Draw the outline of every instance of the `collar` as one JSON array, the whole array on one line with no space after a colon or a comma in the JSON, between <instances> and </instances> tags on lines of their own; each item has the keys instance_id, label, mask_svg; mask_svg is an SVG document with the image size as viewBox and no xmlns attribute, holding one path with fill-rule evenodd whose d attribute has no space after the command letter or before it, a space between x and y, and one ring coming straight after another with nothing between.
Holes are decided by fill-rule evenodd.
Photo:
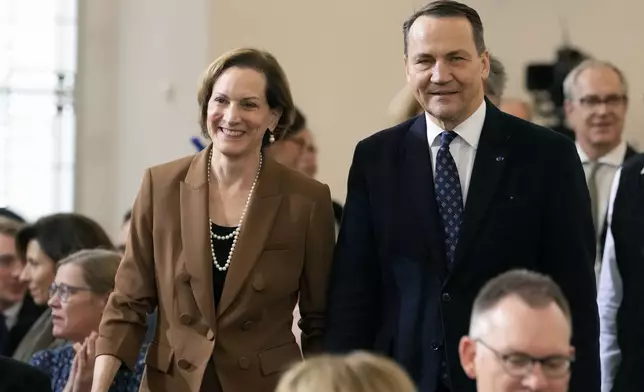
<instances>
[{"instance_id":1,"label":"collar","mask_svg":"<svg viewBox=\"0 0 644 392\"><path fill-rule=\"evenodd\" d=\"M469 117L455 128L453 131L473 148L476 149L478 145L482 129L485 121L486 113L486 103L484 99L483 101L477 110ZM440 145L440 135L444 130L434 123L427 112L425 112L425 118L427 126L427 135L430 146Z\"/></svg>"},{"instance_id":2,"label":"collar","mask_svg":"<svg viewBox=\"0 0 644 392\"><path fill-rule=\"evenodd\" d=\"M598 159L598 163L605 164L615 167L618 167L622 165L626 152L627 146L626 142L622 140L615 148L608 153ZM586 153L583 150L578 142L575 143L582 165L590 162L590 160Z\"/></svg>"},{"instance_id":3,"label":"collar","mask_svg":"<svg viewBox=\"0 0 644 392\"><path fill-rule=\"evenodd\" d=\"M8 308L2 312L7 320L8 320L10 325L13 321L17 319L19 313L22 307L23 301L19 301Z\"/></svg>"}]
</instances>

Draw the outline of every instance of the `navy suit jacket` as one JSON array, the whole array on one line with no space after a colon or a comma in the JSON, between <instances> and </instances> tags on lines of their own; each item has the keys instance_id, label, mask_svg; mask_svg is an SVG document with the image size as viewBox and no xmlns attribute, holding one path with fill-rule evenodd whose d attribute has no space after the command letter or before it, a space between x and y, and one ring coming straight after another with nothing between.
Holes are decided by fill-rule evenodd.
<instances>
[{"instance_id":1,"label":"navy suit jacket","mask_svg":"<svg viewBox=\"0 0 644 392\"><path fill-rule=\"evenodd\" d=\"M447 377L454 392L475 391L475 385L461 369L457 349L460 338L468 333L472 303L481 287L490 279L510 269L525 268L550 275L562 288L571 305L573 316L573 339L577 360L573 368L570 392L599 392L600 386L598 338L599 333L594 270L595 239L588 192L582 167L573 142L555 132L501 112L488 101L485 121L477 150L464 212L464 219L453 265L449 269L445 259L444 236L435 201L432 168L424 114L369 137L357 145L349 175L347 199L336 249L329 290L327 324L327 349L334 353L364 348L390 356L404 366L423 392L433 392L440 377Z\"/></svg>"}]
</instances>

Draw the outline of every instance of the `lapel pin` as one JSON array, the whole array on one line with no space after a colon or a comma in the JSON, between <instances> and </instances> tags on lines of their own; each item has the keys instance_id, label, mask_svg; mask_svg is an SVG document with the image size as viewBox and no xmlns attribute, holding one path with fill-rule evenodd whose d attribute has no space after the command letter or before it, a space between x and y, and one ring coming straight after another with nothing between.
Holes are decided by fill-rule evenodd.
<instances>
[{"instance_id":1,"label":"lapel pin","mask_svg":"<svg viewBox=\"0 0 644 392\"><path fill-rule=\"evenodd\" d=\"M498 156L497 158L496 156L496 161L499 162L504 161L504 157L502 156Z\"/></svg>"}]
</instances>

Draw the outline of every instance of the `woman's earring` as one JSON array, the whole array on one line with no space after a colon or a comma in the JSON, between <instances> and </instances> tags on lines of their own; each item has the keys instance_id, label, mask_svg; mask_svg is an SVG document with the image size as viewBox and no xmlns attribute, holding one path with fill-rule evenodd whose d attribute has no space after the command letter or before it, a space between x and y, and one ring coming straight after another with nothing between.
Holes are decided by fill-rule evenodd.
<instances>
[{"instance_id":1,"label":"woman's earring","mask_svg":"<svg viewBox=\"0 0 644 392\"><path fill-rule=\"evenodd\" d=\"M271 144L275 142L274 132L272 131L270 131L270 134L269 141Z\"/></svg>"}]
</instances>

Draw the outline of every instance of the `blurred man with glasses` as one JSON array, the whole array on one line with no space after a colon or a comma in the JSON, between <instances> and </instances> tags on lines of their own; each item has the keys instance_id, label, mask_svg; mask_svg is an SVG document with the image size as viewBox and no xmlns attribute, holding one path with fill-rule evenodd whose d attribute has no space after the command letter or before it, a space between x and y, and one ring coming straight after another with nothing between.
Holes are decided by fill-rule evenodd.
<instances>
[{"instance_id":1,"label":"blurred man with glasses","mask_svg":"<svg viewBox=\"0 0 644 392\"><path fill-rule=\"evenodd\" d=\"M624 161L635 154L635 150L628 146L623 138L623 131L628 105L628 89L627 82L622 72L614 65L608 62L591 59L581 63L568 74L563 85L565 100L564 106L567 120L575 135L577 150L583 165L590 194L592 212L597 239L595 270L597 281L599 280L600 265L606 234L606 215L610 190L616 171Z\"/></svg>"},{"instance_id":2,"label":"blurred man with glasses","mask_svg":"<svg viewBox=\"0 0 644 392\"><path fill-rule=\"evenodd\" d=\"M544 392L568 392L571 365L574 360L574 349L571 345L572 320L569 305L557 284L545 275L525 270L512 270L493 279L482 288L473 305L469 335L462 338L458 349L462 367L469 377L476 380L478 392L509 392L513 391Z\"/></svg>"}]
</instances>

